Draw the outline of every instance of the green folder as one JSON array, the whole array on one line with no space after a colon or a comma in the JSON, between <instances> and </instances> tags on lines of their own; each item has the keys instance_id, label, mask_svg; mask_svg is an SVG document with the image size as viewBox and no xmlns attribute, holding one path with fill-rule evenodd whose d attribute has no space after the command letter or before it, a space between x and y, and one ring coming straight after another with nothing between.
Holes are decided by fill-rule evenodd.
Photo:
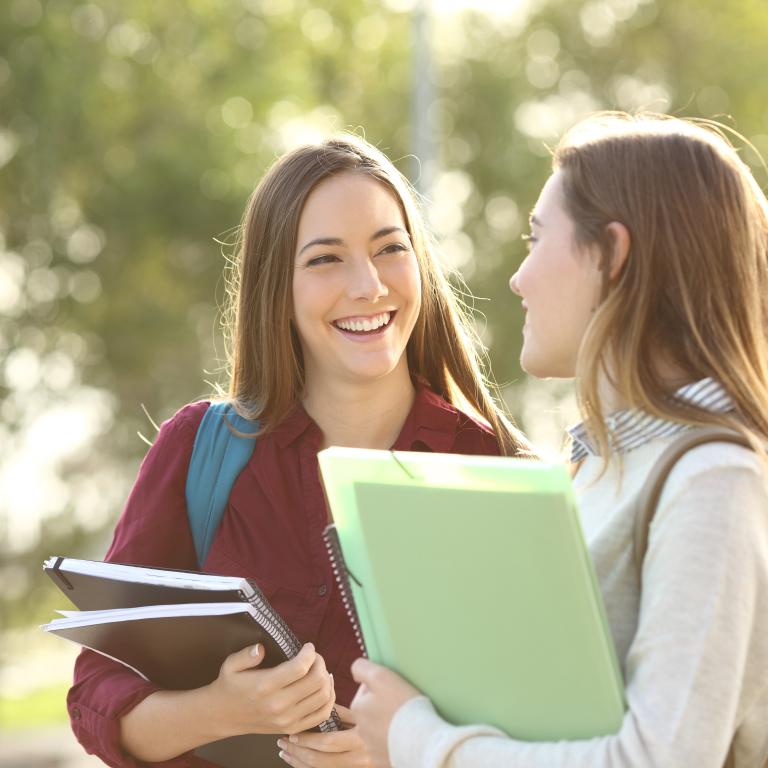
<instances>
[{"instance_id":1,"label":"green folder","mask_svg":"<svg viewBox=\"0 0 768 768\"><path fill-rule=\"evenodd\" d=\"M321 473L338 538L353 602L369 658L393 668L427 694L444 717L455 724L489 723L517 739L539 741L589 738L618 732L624 715L623 685L590 556L586 549L568 474L564 466L516 459L332 448L319 453Z\"/></svg>"}]
</instances>

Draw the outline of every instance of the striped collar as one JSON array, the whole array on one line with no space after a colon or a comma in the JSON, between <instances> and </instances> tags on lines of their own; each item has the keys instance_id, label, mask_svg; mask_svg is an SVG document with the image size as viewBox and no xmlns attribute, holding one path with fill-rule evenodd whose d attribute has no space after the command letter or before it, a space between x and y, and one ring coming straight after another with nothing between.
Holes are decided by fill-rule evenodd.
<instances>
[{"instance_id":1,"label":"striped collar","mask_svg":"<svg viewBox=\"0 0 768 768\"><path fill-rule=\"evenodd\" d=\"M615 412L605 419L612 451L621 454L626 453L643 445L653 439L674 436L690 428L689 425L674 422L652 416L638 409L627 408ZM675 397L686 402L716 413L723 413L734 410L735 406L731 398L721 384L711 378L706 378L686 385L675 391ZM571 455L571 462L579 461L590 455L599 455L597 449L591 443L583 421L568 430L572 438Z\"/></svg>"}]
</instances>

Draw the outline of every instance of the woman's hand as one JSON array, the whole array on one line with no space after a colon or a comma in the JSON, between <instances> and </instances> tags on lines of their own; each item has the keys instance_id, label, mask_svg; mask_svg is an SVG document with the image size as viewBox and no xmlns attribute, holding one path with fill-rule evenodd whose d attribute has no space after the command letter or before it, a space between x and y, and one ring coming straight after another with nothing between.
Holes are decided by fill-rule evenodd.
<instances>
[{"instance_id":1,"label":"woman's hand","mask_svg":"<svg viewBox=\"0 0 768 768\"><path fill-rule=\"evenodd\" d=\"M218 678L208 686L209 711L215 715L224 736L252 733L298 733L314 727L330 716L335 701L332 679L326 670L324 661L311 644L305 644L297 656L270 669L257 669L265 655L264 645L260 644L230 655L222 665Z\"/></svg>"},{"instance_id":2,"label":"woman's hand","mask_svg":"<svg viewBox=\"0 0 768 768\"><path fill-rule=\"evenodd\" d=\"M398 674L385 667L364 659L358 659L353 664L351 669L354 680L361 684L351 706L352 710L357 722L356 728L370 755L373 765L377 768L389 768L390 764L388 752L388 733L391 722L398 709L407 701L420 695L420 691L411 685Z\"/></svg>"},{"instance_id":3,"label":"woman's hand","mask_svg":"<svg viewBox=\"0 0 768 768\"><path fill-rule=\"evenodd\" d=\"M348 709L337 704L336 709L347 729L328 733L303 733L279 740L280 757L293 768L372 768L373 764L360 737L354 714Z\"/></svg>"}]
</instances>

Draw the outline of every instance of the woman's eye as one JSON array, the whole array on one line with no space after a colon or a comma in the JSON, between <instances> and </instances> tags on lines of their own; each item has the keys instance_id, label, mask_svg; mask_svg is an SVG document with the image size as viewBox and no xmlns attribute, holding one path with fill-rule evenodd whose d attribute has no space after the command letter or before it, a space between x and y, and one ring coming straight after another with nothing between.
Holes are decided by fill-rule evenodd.
<instances>
[{"instance_id":1,"label":"woman's eye","mask_svg":"<svg viewBox=\"0 0 768 768\"><path fill-rule=\"evenodd\" d=\"M408 247L401 243L392 243L383 247L379 252L379 254L389 254L393 253L404 252L408 250Z\"/></svg>"},{"instance_id":2,"label":"woman's eye","mask_svg":"<svg viewBox=\"0 0 768 768\"><path fill-rule=\"evenodd\" d=\"M532 234L524 234L520 237L526 244L529 251L530 251L533 245L537 242L537 238Z\"/></svg>"},{"instance_id":3,"label":"woman's eye","mask_svg":"<svg viewBox=\"0 0 768 768\"><path fill-rule=\"evenodd\" d=\"M339 260L338 257L332 254L324 254L312 258L307 261L306 266L317 266L328 263L331 263Z\"/></svg>"}]
</instances>

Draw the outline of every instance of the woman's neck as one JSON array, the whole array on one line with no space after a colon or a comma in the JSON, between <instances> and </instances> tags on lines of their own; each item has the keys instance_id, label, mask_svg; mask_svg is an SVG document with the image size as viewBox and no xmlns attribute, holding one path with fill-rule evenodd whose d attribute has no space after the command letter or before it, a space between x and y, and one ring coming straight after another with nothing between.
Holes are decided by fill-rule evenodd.
<instances>
[{"instance_id":1,"label":"woman's neck","mask_svg":"<svg viewBox=\"0 0 768 768\"><path fill-rule=\"evenodd\" d=\"M393 371L391 375L379 380L361 383L355 382L308 382L307 393L303 401L304 408L319 427L323 435L322 448L332 446L389 449L397 438L413 404L415 393L408 371L404 369L404 376L398 371Z\"/></svg>"},{"instance_id":2,"label":"woman's neck","mask_svg":"<svg viewBox=\"0 0 768 768\"><path fill-rule=\"evenodd\" d=\"M611 384L611 377L602 374L598 381L598 394L600 399L602 414L606 417L617 411L628 407L628 402L626 396ZM666 391L673 392L693 380L690 374L686 373L682 367L661 358L655 363L658 375Z\"/></svg>"},{"instance_id":3,"label":"woman's neck","mask_svg":"<svg viewBox=\"0 0 768 768\"><path fill-rule=\"evenodd\" d=\"M627 406L627 402L623 395L614 387L607 377L603 374L598 381L598 394L603 417L606 417Z\"/></svg>"}]
</instances>

